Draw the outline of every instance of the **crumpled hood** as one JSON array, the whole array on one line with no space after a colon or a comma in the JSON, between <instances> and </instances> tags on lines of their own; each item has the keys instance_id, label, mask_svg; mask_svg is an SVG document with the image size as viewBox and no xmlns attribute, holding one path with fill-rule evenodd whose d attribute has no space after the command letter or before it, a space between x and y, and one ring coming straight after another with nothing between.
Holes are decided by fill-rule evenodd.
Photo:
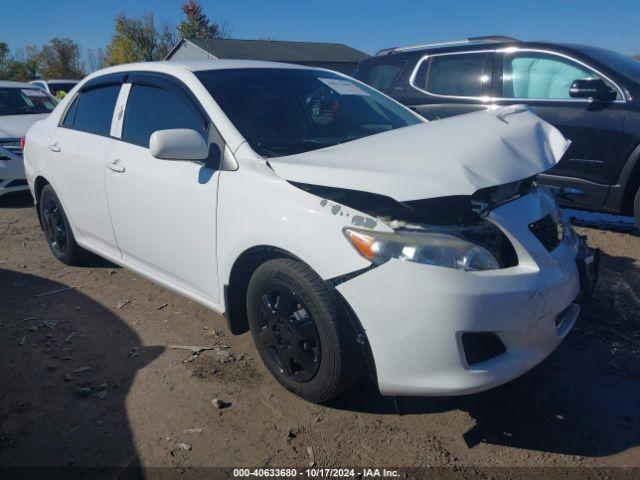
<instances>
[{"instance_id":1,"label":"crumpled hood","mask_svg":"<svg viewBox=\"0 0 640 480\"><path fill-rule=\"evenodd\" d=\"M50 114L29 114L27 115L18 115L0 116L0 139L5 138L20 138L24 137L27 131L34 123L47 117Z\"/></svg>"},{"instance_id":2,"label":"crumpled hood","mask_svg":"<svg viewBox=\"0 0 640 480\"><path fill-rule=\"evenodd\" d=\"M377 193L401 201L406 201L457 195L470 195L480 189L523 179L545 171L554 166L566 151L570 143L557 129L522 106L514 106L492 110L482 111L402 128L322 149L285 157L269 158L269 163L276 173L289 181Z\"/></svg>"}]
</instances>

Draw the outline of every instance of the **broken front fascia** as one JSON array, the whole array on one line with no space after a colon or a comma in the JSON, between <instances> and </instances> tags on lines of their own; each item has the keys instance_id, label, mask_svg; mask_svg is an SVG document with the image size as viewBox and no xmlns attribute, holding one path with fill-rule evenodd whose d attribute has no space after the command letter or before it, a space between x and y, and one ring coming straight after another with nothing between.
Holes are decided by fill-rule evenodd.
<instances>
[{"instance_id":1,"label":"broken front fascia","mask_svg":"<svg viewBox=\"0 0 640 480\"><path fill-rule=\"evenodd\" d=\"M517 256L511 243L498 227L484 218L491 209L528 193L532 188L534 176L550 168L558 162L570 144L559 131L523 107L517 106L465 115L445 120L403 128L323 149L287 157L271 158L268 162L276 172L296 186L323 199L321 205L330 208L333 214L341 214L344 205L371 216L353 216L352 226L373 229L378 220L396 232L396 238L387 234L377 235L346 228L345 235L363 257L377 265L391 258L473 270L511 267L517 264ZM471 266L471 252L475 259L482 259L475 267ZM443 255L445 250L446 260L432 258ZM464 142L460 140L458 132L464 132ZM385 254L377 255L375 249L384 250ZM427 234L420 239L416 232Z\"/></svg>"}]
</instances>

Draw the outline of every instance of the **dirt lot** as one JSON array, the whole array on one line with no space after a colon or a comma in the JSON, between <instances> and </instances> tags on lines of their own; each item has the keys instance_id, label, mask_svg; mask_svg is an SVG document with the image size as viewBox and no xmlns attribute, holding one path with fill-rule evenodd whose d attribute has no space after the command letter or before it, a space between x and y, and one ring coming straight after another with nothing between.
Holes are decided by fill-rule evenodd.
<instances>
[{"instance_id":1,"label":"dirt lot","mask_svg":"<svg viewBox=\"0 0 640 480\"><path fill-rule=\"evenodd\" d=\"M55 261L46 245L28 195L0 199L0 466L139 466L308 466L311 457L320 466L444 466L448 467L640 465L640 235L580 228L604 252L599 290L564 343L548 360L521 379L489 392L465 398L384 398L366 383L326 407L310 404L283 390L263 367L248 335L230 336L223 318L125 270L105 263L91 267L69 268ZM199 345L216 347L192 359L189 351L172 349L169 345ZM211 403L215 397L231 404L220 410ZM74 289L48 295L42 295L68 286Z\"/></svg>"}]
</instances>

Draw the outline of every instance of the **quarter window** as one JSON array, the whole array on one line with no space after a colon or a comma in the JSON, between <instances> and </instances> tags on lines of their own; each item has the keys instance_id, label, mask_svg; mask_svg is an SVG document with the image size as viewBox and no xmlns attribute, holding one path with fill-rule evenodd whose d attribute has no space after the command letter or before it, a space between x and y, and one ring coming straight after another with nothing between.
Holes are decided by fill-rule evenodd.
<instances>
[{"instance_id":1,"label":"quarter window","mask_svg":"<svg viewBox=\"0 0 640 480\"><path fill-rule=\"evenodd\" d=\"M479 97L483 96L490 82L490 68L489 64L491 57L491 52L480 52L476 53L432 56L428 61L424 62L418 70L417 79L423 86L419 87L433 94L449 96L470 97Z\"/></svg>"},{"instance_id":2,"label":"quarter window","mask_svg":"<svg viewBox=\"0 0 640 480\"><path fill-rule=\"evenodd\" d=\"M589 69L569 59L559 56L542 52L515 52L505 54L503 62L503 69L502 84L503 90L502 97L506 98L529 99L571 99L570 88L575 79L602 78Z\"/></svg>"},{"instance_id":3,"label":"quarter window","mask_svg":"<svg viewBox=\"0 0 640 480\"><path fill-rule=\"evenodd\" d=\"M148 147L151 134L158 130L181 128L194 129L206 138L207 123L197 111L187 96L183 92L165 90L161 88L145 85L133 84L128 98L121 139L141 146Z\"/></svg>"},{"instance_id":4,"label":"quarter window","mask_svg":"<svg viewBox=\"0 0 640 480\"><path fill-rule=\"evenodd\" d=\"M67 128L109 137L114 107L120 90L120 84L117 85L110 85L82 92L74 99L73 103L67 112L61 126Z\"/></svg>"},{"instance_id":5,"label":"quarter window","mask_svg":"<svg viewBox=\"0 0 640 480\"><path fill-rule=\"evenodd\" d=\"M379 90L387 90L391 88L398 75L406 63L401 61L397 61L392 63L387 63L377 64L371 67L367 76L366 83Z\"/></svg>"}]
</instances>

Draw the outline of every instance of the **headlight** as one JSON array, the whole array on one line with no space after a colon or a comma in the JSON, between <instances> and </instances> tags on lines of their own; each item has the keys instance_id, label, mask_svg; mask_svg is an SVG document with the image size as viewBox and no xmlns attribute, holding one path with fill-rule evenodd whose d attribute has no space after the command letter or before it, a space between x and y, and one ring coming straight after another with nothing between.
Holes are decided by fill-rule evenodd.
<instances>
[{"instance_id":1,"label":"headlight","mask_svg":"<svg viewBox=\"0 0 640 480\"><path fill-rule=\"evenodd\" d=\"M500 262L487 250L476 244L446 233L424 232L400 232L388 233L352 228L344 228L344 233L346 237L358 252L366 259L378 264L391 258L418 263L433 265L468 271L492 270L501 268Z\"/></svg>"}]
</instances>

